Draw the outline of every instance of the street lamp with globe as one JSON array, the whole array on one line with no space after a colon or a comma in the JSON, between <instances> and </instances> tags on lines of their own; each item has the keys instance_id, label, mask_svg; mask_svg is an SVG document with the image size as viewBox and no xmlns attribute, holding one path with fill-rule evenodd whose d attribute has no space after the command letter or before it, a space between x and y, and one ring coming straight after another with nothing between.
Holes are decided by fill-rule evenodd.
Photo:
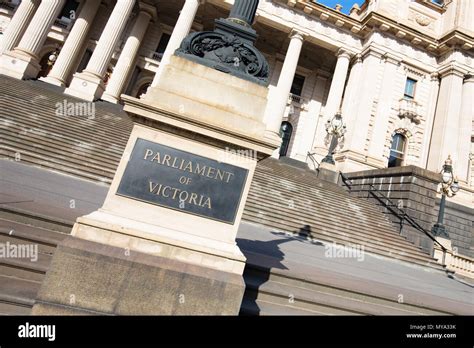
<instances>
[{"instance_id":1,"label":"street lamp with globe","mask_svg":"<svg viewBox=\"0 0 474 348\"><path fill-rule=\"evenodd\" d=\"M458 182L455 178L453 171L452 161L449 155L448 158L445 162L441 171L442 177L441 187L440 192L442 195L439 210L437 223L433 226L432 231L433 235L445 238L450 238L443 223L444 218L444 214L446 202L446 197L454 197L459 190L459 186Z\"/></svg>"},{"instance_id":2,"label":"street lamp with globe","mask_svg":"<svg viewBox=\"0 0 474 348\"><path fill-rule=\"evenodd\" d=\"M346 132L346 126L343 121L341 111L339 110L332 119L327 121L326 126L326 131L328 135L331 139L328 153L321 163L326 163L334 165L335 161L333 156L338 145L341 138L343 138Z\"/></svg>"}]
</instances>

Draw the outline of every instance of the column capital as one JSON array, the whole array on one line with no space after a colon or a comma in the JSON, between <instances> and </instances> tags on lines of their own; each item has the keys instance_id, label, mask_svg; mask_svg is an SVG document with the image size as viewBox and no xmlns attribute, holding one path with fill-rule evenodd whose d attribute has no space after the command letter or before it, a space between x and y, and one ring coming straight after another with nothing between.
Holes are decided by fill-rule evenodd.
<instances>
[{"instance_id":1,"label":"column capital","mask_svg":"<svg viewBox=\"0 0 474 348\"><path fill-rule=\"evenodd\" d=\"M341 58L351 59L354 54L354 53L344 48L341 48L336 52L336 56L338 59Z\"/></svg>"},{"instance_id":2,"label":"column capital","mask_svg":"<svg viewBox=\"0 0 474 348\"><path fill-rule=\"evenodd\" d=\"M308 34L298 29L293 28L289 34L289 38L292 39L298 39L304 42L305 40L308 36Z\"/></svg>"},{"instance_id":3,"label":"column capital","mask_svg":"<svg viewBox=\"0 0 474 348\"><path fill-rule=\"evenodd\" d=\"M462 78L464 78L464 76L467 72L466 70L459 66L455 64L449 64L442 67L438 70L438 72L441 78L452 75Z\"/></svg>"},{"instance_id":4,"label":"column capital","mask_svg":"<svg viewBox=\"0 0 474 348\"><path fill-rule=\"evenodd\" d=\"M432 82L434 82L439 81L440 77L440 74L438 72L434 72L430 74L430 78Z\"/></svg>"},{"instance_id":5,"label":"column capital","mask_svg":"<svg viewBox=\"0 0 474 348\"><path fill-rule=\"evenodd\" d=\"M147 14L150 16L150 20L152 21L156 21L157 17L157 14L156 7L152 5L140 1L139 4L139 10L140 14L142 12Z\"/></svg>"},{"instance_id":6,"label":"column capital","mask_svg":"<svg viewBox=\"0 0 474 348\"><path fill-rule=\"evenodd\" d=\"M465 75L464 82L465 83L474 83L474 71L472 72L471 72Z\"/></svg>"},{"instance_id":7,"label":"column capital","mask_svg":"<svg viewBox=\"0 0 474 348\"><path fill-rule=\"evenodd\" d=\"M358 53L354 55L352 61L353 66L354 64L358 64L362 63L362 55L359 53Z\"/></svg>"}]
</instances>

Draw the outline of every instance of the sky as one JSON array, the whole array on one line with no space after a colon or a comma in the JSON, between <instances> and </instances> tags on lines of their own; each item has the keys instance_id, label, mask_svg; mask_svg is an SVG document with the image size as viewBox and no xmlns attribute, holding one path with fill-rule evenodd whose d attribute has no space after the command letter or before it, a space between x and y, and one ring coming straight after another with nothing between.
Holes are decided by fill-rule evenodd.
<instances>
[{"instance_id":1,"label":"sky","mask_svg":"<svg viewBox=\"0 0 474 348\"><path fill-rule=\"evenodd\" d=\"M360 5L365 1L363 0L318 0L316 1L331 8L334 8L336 4L339 4L343 6L342 11L343 13L348 14L351 8L354 3L358 3L360 7Z\"/></svg>"}]
</instances>

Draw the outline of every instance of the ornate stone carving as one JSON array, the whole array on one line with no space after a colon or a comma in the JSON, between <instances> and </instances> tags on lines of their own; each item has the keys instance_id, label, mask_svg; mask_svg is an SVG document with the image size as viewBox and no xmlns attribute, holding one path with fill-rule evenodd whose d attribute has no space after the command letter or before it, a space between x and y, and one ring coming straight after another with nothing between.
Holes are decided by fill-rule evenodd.
<instances>
[{"instance_id":1,"label":"ornate stone carving","mask_svg":"<svg viewBox=\"0 0 474 348\"><path fill-rule=\"evenodd\" d=\"M185 38L180 47L175 54L186 58L215 69L263 85L268 85L269 67L265 58L253 45L257 36L255 31L251 26L255 16L259 1L257 0L236 0L230 13L229 19L217 19L215 22L216 29L211 31L192 33Z\"/></svg>"},{"instance_id":2,"label":"ornate stone carving","mask_svg":"<svg viewBox=\"0 0 474 348\"><path fill-rule=\"evenodd\" d=\"M178 55L184 55L193 60L226 73L231 73L245 79L250 79L262 84L266 84L269 72L268 63L264 57L254 46L247 43L238 37L233 35L226 35L222 33L214 32L197 32L190 35L182 42L181 46L176 53Z\"/></svg>"},{"instance_id":3,"label":"ornate stone carving","mask_svg":"<svg viewBox=\"0 0 474 348\"><path fill-rule=\"evenodd\" d=\"M427 26L432 23L431 22L430 18L421 14L416 14L415 16L415 20L419 25L423 26Z\"/></svg>"}]
</instances>

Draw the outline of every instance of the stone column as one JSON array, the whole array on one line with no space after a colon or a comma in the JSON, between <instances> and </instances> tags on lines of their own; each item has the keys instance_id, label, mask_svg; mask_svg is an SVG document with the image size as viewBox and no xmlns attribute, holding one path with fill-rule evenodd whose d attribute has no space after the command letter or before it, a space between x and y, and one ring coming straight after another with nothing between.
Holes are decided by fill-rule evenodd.
<instances>
[{"instance_id":1,"label":"stone column","mask_svg":"<svg viewBox=\"0 0 474 348\"><path fill-rule=\"evenodd\" d=\"M0 61L0 72L21 79L35 78L40 70L39 60L42 58L38 56L54 21L57 17L64 4L65 0L43 0L39 6L23 36L18 45L14 50L3 55Z\"/></svg>"},{"instance_id":2,"label":"stone column","mask_svg":"<svg viewBox=\"0 0 474 348\"><path fill-rule=\"evenodd\" d=\"M329 76L326 72L322 71L317 71L316 74L315 83L313 93L308 105L307 111L308 115L308 122L304 125L303 138L301 141L301 145L300 152L305 158L307 156L307 152L312 150L314 145L318 127L318 124L321 122L320 117L321 109L325 94L327 89L326 87L328 83Z\"/></svg>"},{"instance_id":3,"label":"stone column","mask_svg":"<svg viewBox=\"0 0 474 348\"><path fill-rule=\"evenodd\" d=\"M327 120L331 120L339 109L340 108L350 61L350 55L345 49L340 49L336 55L338 57L332 80L323 114L318 123L318 127L316 131L316 137L314 147L315 152L317 155L318 160L327 155L328 149L325 144L326 132L325 125Z\"/></svg>"},{"instance_id":4,"label":"stone column","mask_svg":"<svg viewBox=\"0 0 474 348\"><path fill-rule=\"evenodd\" d=\"M100 97L104 90L103 78L106 72L114 51L130 16L136 0L118 0L103 31L92 56L85 70L79 74L75 74L69 88L65 92L65 93L87 100L92 101Z\"/></svg>"},{"instance_id":5,"label":"stone column","mask_svg":"<svg viewBox=\"0 0 474 348\"><path fill-rule=\"evenodd\" d=\"M163 70L166 65L169 64L170 58L174 53L180 46L182 41L189 33L199 6L202 1L200 0L185 0L185 3L180 13L179 17L175 26L172 33L166 49L164 53L157 71L155 75L154 79L151 85L152 88L157 85Z\"/></svg>"},{"instance_id":6,"label":"stone column","mask_svg":"<svg viewBox=\"0 0 474 348\"><path fill-rule=\"evenodd\" d=\"M464 72L454 65L450 65L440 71L441 81L439 94L430 145L428 161L428 169L435 172L439 172L448 156L451 155L454 164L461 160L457 155L457 146L459 133L461 105L462 104L463 84Z\"/></svg>"},{"instance_id":7,"label":"stone column","mask_svg":"<svg viewBox=\"0 0 474 348\"><path fill-rule=\"evenodd\" d=\"M72 70L74 63L78 56L86 39L101 2L86 0L68 36L52 69L48 76L40 79L49 83L60 86L64 86Z\"/></svg>"},{"instance_id":8,"label":"stone column","mask_svg":"<svg viewBox=\"0 0 474 348\"><path fill-rule=\"evenodd\" d=\"M439 74L436 72L431 74L430 86L429 103L425 129L424 134L422 148L423 154L422 152L421 166L426 169L427 165L431 137L433 126L433 122L436 110L436 106L439 92L440 83Z\"/></svg>"},{"instance_id":9,"label":"stone column","mask_svg":"<svg viewBox=\"0 0 474 348\"><path fill-rule=\"evenodd\" d=\"M465 78L462 90L462 103L460 116L459 129L457 138L458 142L458 146L457 150L458 156L458 160L453 163L454 167L454 172L458 179L467 183L468 182L469 162L469 156L471 148L471 142L472 126L474 119L474 104L473 100L474 96L474 75L470 74Z\"/></svg>"},{"instance_id":10,"label":"stone column","mask_svg":"<svg viewBox=\"0 0 474 348\"><path fill-rule=\"evenodd\" d=\"M41 0L22 0L20 4L16 10L8 26L5 31L1 37L0 42L0 55L7 51L12 50L18 43L22 35L26 29L40 1Z\"/></svg>"},{"instance_id":11,"label":"stone column","mask_svg":"<svg viewBox=\"0 0 474 348\"><path fill-rule=\"evenodd\" d=\"M133 27L128 37L109 81L108 82L107 87L101 99L114 103L118 103L120 100L120 96L125 86L127 80L131 72L135 65L134 63L141 43L145 34L151 19L156 19L156 7L140 2L140 10Z\"/></svg>"},{"instance_id":12,"label":"stone column","mask_svg":"<svg viewBox=\"0 0 474 348\"><path fill-rule=\"evenodd\" d=\"M279 138L279 133L283 116L287 103L288 98L296 71L304 39L303 34L295 30L294 29L290 35L290 43L280 75L277 87L272 91L272 95L268 99L268 103L265 112L264 118L267 123L267 137L272 138Z\"/></svg>"},{"instance_id":13,"label":"stone column","mask_svg":"<svg viewBox=\"0 0 474 348\"><path fill-rule=\"evenodd\" d=\"M362 76L362 67L363 67L361 55L359 53L355 58L351 68L349 78L344 96L344 99L342 105L342 114L345 122L347 126L348 132L345 136L347 141L353 133L350 131L355 128L355 124L356 116L354 110L357 110L360 95L359 94L359 90L361 82Z\"/></svg>"},{"instance_id":14,"label":"stone column","mask_svg":"<svg viewBox=\"0 0 474 348\"><path fill-rule=\"evenodd\" d=\"M350 171L354 171L368 169L366 162L366 146L370 121L374 99L376 92L376 82L382 56L382 53L372 47L369 50L363 53L363 61L361 69L359 82L356 87L354 98L357 98L356 108L349 111L354 117L348 125L344 148L345 156L352 162L349 164L347 163L343 166Z\"/></svg>"},{"instance_id":15,"label":"stone column","mask_svg":"<svg viewBox=\"0 0 474 348\"><path fill-rule=\"evenodd\" d=\"M393 103L394 103L394 81L396 81L397 74L397 70L401 62L401 59L388 53L384 55L384 71L378 101L370 143L369 147L368 154L380 166L386 166L386 161L384 158L384 151L388 128L389 126L389 119Z\"/></svg>"},{"instance_id":16,"label":"stone column","mask_svg":"<svg viewBox=\"0 0 474 348\"><path fill-rule=\"evenodd\" d=\"M324 113L327 119L332 119L332 118L340 108L349 66L350 59L350 55L345 49L340 49L337 53L337 57L338 57L329 92Z\"/></svg>"}]
</instances>

